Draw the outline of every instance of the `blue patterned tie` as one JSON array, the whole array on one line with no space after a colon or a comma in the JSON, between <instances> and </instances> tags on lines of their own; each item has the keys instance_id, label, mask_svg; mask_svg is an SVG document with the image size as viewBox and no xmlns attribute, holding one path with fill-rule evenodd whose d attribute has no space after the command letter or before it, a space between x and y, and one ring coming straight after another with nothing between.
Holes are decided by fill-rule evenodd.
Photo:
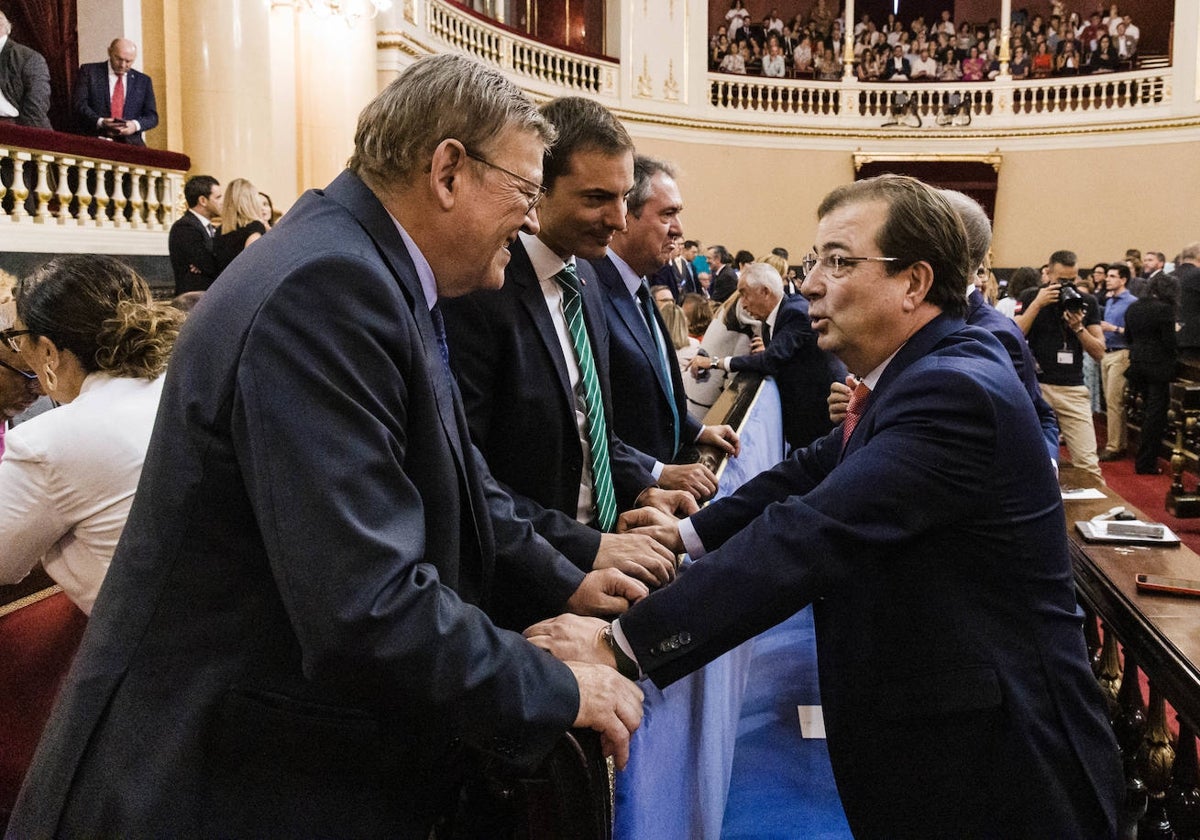
<instances>
[{"instance_id":1,"label":"blue patterned tie","mask_svg":"<svg viewBox=\"0 0 1200 840\"><path fill-rule=\"evenodd\" d=\"M450 372L450 361L444 321L439 304L435 303L430 312L436 339L442 360L447 371Z\"/></svg>"},{"instance_id":2,"label":"blue patterned tie","mask_svg":"<svg viewBox=\"0 0 1200 840\"><path fill-rule=\"evenodd\" d=\"M658 327L654 315L654 304L650 296L647 281L643 278L638 294L643 316L658 353L660 370L658 372L666 390L673 421L674 447L672 453L678 452L680 445L680 418L674 397L673 384L665 342L662 332Z\"/></svg>"},{"instance_id":3,"label":"blue patterned tie","mask_svg":"<svg viewBox=\"0 0 1200 840\"><path fill-rule=\"evenodd\" d=\"M583 394L592 470L594 498L600 530L610 532L616 523L617 509L609 459L606 422L599 381L583 314L578 279L574 265L568 263L554 278L562 288L564 313L579 367Z\"/></svg>"}]
</instances>

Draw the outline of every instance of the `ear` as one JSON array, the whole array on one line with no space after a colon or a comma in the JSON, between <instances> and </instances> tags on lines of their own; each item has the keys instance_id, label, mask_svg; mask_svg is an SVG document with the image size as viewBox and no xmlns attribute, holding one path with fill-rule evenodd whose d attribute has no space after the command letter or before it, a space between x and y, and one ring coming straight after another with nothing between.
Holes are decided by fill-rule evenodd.
<instances>
[{"instance_id":1,"label":"ear","mask_svg":"<svg viewBox=\"0 0 1200 840\"><path fill-rule=\"evenodd\" d=\"M914 311L925 301L933 283L933 270L930 264L924 261L918 261L904 270L908 284L905 294L904 306L906 311Z\"/></svg>"},{"instance_id":2,"label":"ear","mask_svg":"<svg viewBox=\"0 0 1200 840\"><path fill-rule=\"evenodd\" d=\"M35 342L26 341L26 351L23 355L31 369L39 371L48 364L53 369L57 369L60 362L60 352L56 345L48 338L40 335Z\"/></svg>"},{"instance_id":3,"label":"ear","mask_svg":"<svg viewBox=\"0 0 1200 840\"><path fill-rule=\"evenodd\" d=\"M439 206L444 210L452 210L462 185L461 176L468 159L465 148L460 141L448 138L438 144L434 151L431 162L430 179L431 190Z\"/></svg>"}]
</instances>

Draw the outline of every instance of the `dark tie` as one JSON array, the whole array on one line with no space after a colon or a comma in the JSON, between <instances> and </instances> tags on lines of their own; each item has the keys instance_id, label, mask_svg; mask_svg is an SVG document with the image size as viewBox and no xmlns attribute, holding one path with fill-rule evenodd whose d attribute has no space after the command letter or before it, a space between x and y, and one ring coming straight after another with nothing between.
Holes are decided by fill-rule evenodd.
<instances>
[{"instance_id":1,"label":"dark tie","mask_svg":"<svg viewBox=\"0 0 1200 840\"><path fill-rule=\"evenodd\" d=\"M660 370L658 372L667 394L673 421L673 436L674 444L673 453L678 452L680 443L680 420L673 393L673 383L667 353L667 347L662 331L658 328L654 313L655 305L650 296L647 281L643 278L638 293L643 317L646 322L651 338L657 350Z\"/></svg>"},{"instance_id":2,"label":"dark tie","mask_svg":"<svg viewBox=\"0 0 1200 840\"><path fill-rule=\"evenodd\" d=\"M216 229L214 225L210 222L206 226L207 233L210 238L215 237L216 233Z\"/></svg>"},{"instance_id":3,"label":"dark tie","mask_svg":"<svg viewBox=\"0 0 1200 840\"><path fill-rule=\"evenodd\" d=\"M852 393L847 409L847 413L842 428L842 448L844 449L867 407L871 394L871 390L865 383L860 381Z\"/></svg>"},{"instance_id":4,"label":"dark tie","mask_svg":"<svg viewBox=\"0 0 1200 840\"><path fill-rule=\"evenodd\" d=\"M434 329L435 335L442 361L447 371L450 372L450 363L449 352L445 329L444 321L439 304L435 303L430 310L430 314Z\"/></svg>"},{"instance_id":5,"label":"dark tie","mask_svg":"<svg viewBox=\"0 0 1200 840\"><path fill-rule=\"evenodd\" d=\"M582 310L582 304L577 274L574 265L566 264L555 277L563 291L563 310L580 372L593 481L593 490L599 528L606 532L611 531L616 522L617 510L608 451L607 428L599 380Z\"/></svg>"},{"instance_id":6,"label":"dark tie","mask_svg":"<svg viewBox=\"0 0 1200 840\"><path fill-rule=\"evenodd\" d=\"M110 102L110 114L112 119L123 119L123 114L125 101L124 74L117 75Z\"/></svg>"},{"instance_id":7,"label":"dark tie","mask_svg":"<svg viewBox=\"0 0 1200 840\"><path fill-rule=\"evenodd\" d=\"M771 340L771 328L769 324L764 321L762 327L762 341L764 348L768 346Z\"/></svg>"}]
</instances>

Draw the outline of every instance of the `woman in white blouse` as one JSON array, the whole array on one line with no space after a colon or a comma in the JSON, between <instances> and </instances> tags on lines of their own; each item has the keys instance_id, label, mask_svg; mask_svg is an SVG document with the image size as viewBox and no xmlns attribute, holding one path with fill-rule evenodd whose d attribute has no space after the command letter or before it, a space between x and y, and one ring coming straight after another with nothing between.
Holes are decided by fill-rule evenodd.
<instances>
[{"instance_id":1,"label":"woman in white blouse","mask_svg":"<svg viewBox=\"0 0 1200 840\"><path fill-rule=\"evenodd\" d=\"M0 476L0 583L13 583L25 577L39 562L79 608L89 615L125 523L140 474L158 404L166 362L183 317L179 311L154 302L146 282L124 264L110 256L80 255L57 258L19 282L16 293L17 323L0 335L37 375L44 393L62 405L17 427L8 434Z\"/></svg>"}]
</instances>

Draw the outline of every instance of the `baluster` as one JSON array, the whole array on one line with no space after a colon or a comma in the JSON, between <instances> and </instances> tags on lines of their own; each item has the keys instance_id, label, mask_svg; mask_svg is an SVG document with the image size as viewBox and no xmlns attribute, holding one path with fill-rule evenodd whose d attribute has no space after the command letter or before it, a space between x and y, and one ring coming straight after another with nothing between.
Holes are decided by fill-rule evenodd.
<instances>
[{"instance_id":1,"label":"baluster","mask_svg":"<svg viewBox=\"0 0 1200 840\"><path fill-rule=\"evenodd\" d=\"M111 227L114 223L110 220L107 210L109 202L109 196L107 190L107 177L112 171L111 164L100 162L96 168L96 180L94 198L94 202L96 206L96 214L95 219L97 227Z\"/></svg>"},{"instance_id":2,"label":"baluster","mask_svg":"<svg viewBox=\"0 0 1200 840\"><path fill-rule=\"evenodd\" d=\"M146 170L139 168L134 168L131 174L131 186L130 201L132 209L131 224L136 230L148 226L147 221L146 203L142 196L141 183L146 174Z\"/></svg>"},{"instance_id":3,"label":"baluster","mask_svg":"<svg viewBox=\"0 0 1200 840\"><path fill-rule=\"evenodd\" d=\"M99 174L94 171L95 163L89 160L81 160L79 164L77 193L78 199L77 220L79 225L90 225L92 221L90 213L90 209L93 199L88 182L89 178L94 174L99 178Z\"/></svg>"},{"instance_id":4,"label":"baluster","mask_svg":"<svg viewBox=\"0 0 1200 840\"><path fill-rule=\"evenodd\" d=\"M0 210L2 210L4 200L8 194L9 188L2 176L3 168L0 164ZM11 153L9 149L0 148L0 163L11 158ZM14 164L13 172L17 171Z\"/></svg>"},{"instance_id":5,"label":"baluster","mask_svg":"<svg viewBox=\"0 0 1200 840\"><path fill-rule=\"evenodd\" d=\"M128 201L125 189L125 179L129 172L129 167L124 165L118 165L114 172L113 183L113 202L114 206L113 221L115 226L119 228L128 224L125 214Z\"/></svg>"},{"instance_id":6,"label":"baluster","mask_svg":"<svg viewBox=\"0 0 1200 840\"><path fill-rule=\"evenodd\" d=\"M1119 711L1118 698L1122 682L1119 651L1119 646L1115 634L1110 631L1108 627L1104 625L1102 644L1093 667L1105 701L1110 721L1115 723Z\"/></svg>"},{"instance_id":7,"label":"baluster","mask_svg":"<svg viewBox=\"0 0 1200 840\"><path fill-rule=\"evenodd\" d=\"M56 217L60 225L64 225L71 216L70 207L72 197L69 185L70 169L75 166L76 160L69 158L60 158L58 162L58 181L56 195L58 202Z\"/></svg>"},{"instance_id":8,"label":"baluster","mask_svg":"<svg viewBox=\"0 0 1200 840\"><path fill-rule=\"evenodd\" d=\"M13 222L20 223L29 217L25 204L29 195L29 191L25 177L25 164L32 161L31 153L17 151L10 154L13 164L13 179L10 191L14 198L11 216Z\"/></svg>"},{"instance_id":9,"label":"baluster","mask_svg":"<svg viewBox=\"0 0 1200 840\"><path fill-rule=\"evenodd\" d=\"M1196 739L1192 728L1181 718L1171 785L1167 790L1164 798L1166 811L1177 840L1197 840L1200 836L1200 772L1198 768Z\"/></svg>"},{"instance_id":10,"label":"baluster","mask_svg":"<svg viewBox=\"0 0 1200 840\"><path fill-rule=\"evenodd\" d=\"M49 200L52 195L49 185L47 168L49 163L54 159L49 155L38 155L35 162L36 168L36 177L33 192L33 201L34 205L32 213L34 221L43 225L50 217L49 208Z\"/></svg>"},{"instance_id":11,"label":"baluster","mask_svg":"<svg viewBox=\"0 0 1200 840\"><path fill-rule=\"evenodd\" d=\"M1097 616L1092 608L1085 603L1082 607L1084 614L1083 631L1090 665L1095 674L1100 657L1102 645Z\"/></svg>"},{"instance_id":12,"label":"baluster","mask_svg":"<svg viewBox=\"0 0 1200 840\"><path fill-rule=\"evenodd\" d=\"M1118 712L1113 724L1115 733L1121 752L1126 782L1126 795L1125 812L1140 819L1146 808L1146 785L1139 776L1136 758L1147 727L1146 712L1139 682L1137 666L1132 654L1127 648L1121 686L1118 698Z\"/></svg>"},{"instance_id":13,"label":"baluster","mask_svg":"<svg viewBox=\"0 0 1200 840\"><path fill-rule=\"evenodd\" d=\"M147 188L148 226L153 230L163 230L163 225L159 213L161 205L160 198L160 191L163 172L157 170L153 170L148 173Z\"/></svg>"},{"instance_id":14,"label":"baluster","mask_svg":"<svg viewBox=\"0 0 1200 840\"><path fill-rule=\"evenodd\" d=\"M1147 814L1139 823L1138 840L1172 840L1173 834L1165 807L1165 793L1171 781L1171 773L1175 755L1167 723L1165 701L1157 685L1151 682L1149 718L1144 739L1139 749L1137 760L1138 772L1145 785L1148 798Z\"/></svg>"}]
</instances>

